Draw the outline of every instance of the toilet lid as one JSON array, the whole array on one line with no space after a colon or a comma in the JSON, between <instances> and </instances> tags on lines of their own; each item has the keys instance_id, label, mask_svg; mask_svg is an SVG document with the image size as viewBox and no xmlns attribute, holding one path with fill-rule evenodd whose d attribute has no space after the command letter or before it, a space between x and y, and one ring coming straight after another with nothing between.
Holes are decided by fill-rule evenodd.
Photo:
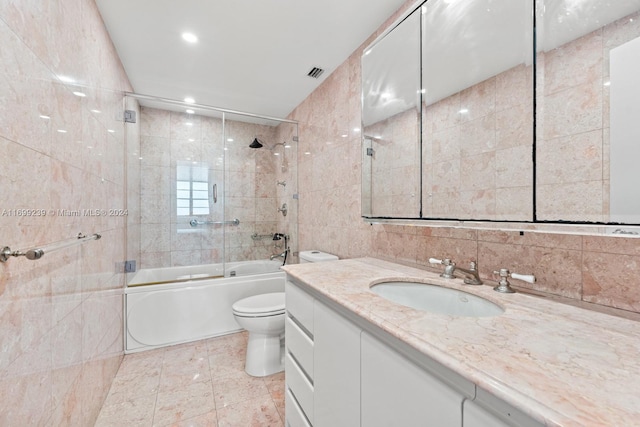
<instances>
[{"instance_id":1,"label":"toilet lid","mask_svg":"<svg viewBox=\"0 0 640 427\"><path fill-rule=\"evenodd\" d=\"M278 292L276 293L271 293L256 295L239 300L232 305L232 309L234 312L246 314L261 314L270 315L281 312L283 313L285 308L285 292Z\"/></svg>"}]
</instances>

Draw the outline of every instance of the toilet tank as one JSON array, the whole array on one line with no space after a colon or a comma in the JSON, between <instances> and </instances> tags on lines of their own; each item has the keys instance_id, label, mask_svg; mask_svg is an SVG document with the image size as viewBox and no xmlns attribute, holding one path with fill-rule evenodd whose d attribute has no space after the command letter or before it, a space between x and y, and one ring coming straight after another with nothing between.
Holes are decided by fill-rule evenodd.
<instances>
[{"instance_id":1,"label":"toilet tank","mask_svg":"<svg viewBox=\"0 0 640 427\"><path fill-rule=\"evenodd\" d=\"M300 263L311 263L329 261L338 260L339 258L335 255L315 250L308 251L301 251L299 254Z\"/></svg>"}]
</instances>

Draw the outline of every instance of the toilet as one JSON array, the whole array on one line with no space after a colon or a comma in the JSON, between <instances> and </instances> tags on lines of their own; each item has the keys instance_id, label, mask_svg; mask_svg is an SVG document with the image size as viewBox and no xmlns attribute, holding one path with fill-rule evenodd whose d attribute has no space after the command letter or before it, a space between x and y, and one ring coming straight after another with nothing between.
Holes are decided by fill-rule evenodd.
<instances>
[{"instance_id":1,"label":"toilet","mask_svg":"<svg viewBox=\"0 0 640 427\"><path fill-rule=\"evenodd\" d=\"M285 292L280 292L255 295L236 301L232 306L232 311L235 319L239 325L249 332L245 366L245 371L250 375L256 377L267 376L284 370L284 348L282 341L285 329ZM338 256L318 251L304 251L299 253L300 263L318 262L336 260Z\"/></svg>"},{"instance_id":2,"label":"toilet","mask_svg":"<svg viewBox=\"0 0 640 427\"><path fill-rule=\"evenodd\" d=\"M284 369L281 351L281 337L284 333L285 327L285 292L278 292L255 295L239 300L232 305L233 314L238 324L249 332L245 366L245 370L250 376L261 377L280 372Z\"/></svg>"},{"instance_id":3,"label":"toilet","mask_svg":"<svg viewBox=\"0 0 640 427\"><path fill-rule=\"evenodd\" d=\"M329 261L338 260L339 258L335 255L315 250L311 250L309 251L301 251L299 254L300 264L305 263L312 263Z\"/></svg>"}]
</instances>

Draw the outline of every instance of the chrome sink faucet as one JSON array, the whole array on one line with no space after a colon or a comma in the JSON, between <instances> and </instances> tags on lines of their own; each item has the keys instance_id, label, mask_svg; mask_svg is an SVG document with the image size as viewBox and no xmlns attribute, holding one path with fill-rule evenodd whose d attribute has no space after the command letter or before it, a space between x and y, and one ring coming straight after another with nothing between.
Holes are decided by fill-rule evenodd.
<instances>
[{"instance_id":1,"label":"chrome sink faucet","mask_svg":"<svg viewBox=\"0 0 640 427\"><path fill-rule=\"evenodd\" d=\"M480 278L479 275L476 261L471 261L469 269L459 267L450 259L444 259L442 260L434 258L430 258L429 261L432 264L441 264L445 266L444 272L440 274L440 277L449 279L454 278L457 271L461 272L464 276L463 283L470 285L482 285L483 283Z\"/></svg>"}]
</instances>

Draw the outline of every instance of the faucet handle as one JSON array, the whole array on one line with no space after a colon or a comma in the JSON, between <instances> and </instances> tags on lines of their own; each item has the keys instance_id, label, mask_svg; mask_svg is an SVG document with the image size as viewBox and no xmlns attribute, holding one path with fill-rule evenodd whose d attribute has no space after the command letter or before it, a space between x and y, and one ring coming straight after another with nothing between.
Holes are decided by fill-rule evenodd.
<instances>
[{"instance_id":1,"label":"faucet handle","mask_svg":"<svg viewBox=\"0 0 640 427\"><path fill-rule=\"evenodd\" d=\"M447 266L451 265L455 265L456 264L452 262L451 259L442 259L444 260L433 258L429 258L429 263L434 264L441 264Z\"/></svg>"},{"instance_id":2,"label":"faucet handle","mask_svg":"<svg viewBox=\"0 0 640 427\"><path fill-rule=\"evenodd\" d=\"M494 287L495 291L503 293L513 293L515 292L510 286L508 279L510 277L517 280L521 280L530 283L535 283L536 279L534 275L527 275L516 273L512 273L507 269L501 269L497 271L492 272L496 275L499 275L500 279L498 286Z\"/></svg>"},{"instance_id":3,"label":"faucet handle","mask_svg":"<svg viewBox=\"0 0 640 427\"><path fill-rule=\"evenodd\" d=\"M439 276L447 279L451 279L454 278L455 263L449 259L444 259L442 260L434 258L430 258L429 261L432 264L441 264L445 266L445 267L444 271Z\"/></svg>"},{"instance_id":4,"label":"faucet handle","mask_svg":"<svg viewBox=\"0 0 640 427\"><path fill-rule=\"evenodd\" d=\"M534 275L527 275L515 273L511 273L511 278L524 281L530 283L535 283L536 279Z\"/></svg>"}]
</instances>

